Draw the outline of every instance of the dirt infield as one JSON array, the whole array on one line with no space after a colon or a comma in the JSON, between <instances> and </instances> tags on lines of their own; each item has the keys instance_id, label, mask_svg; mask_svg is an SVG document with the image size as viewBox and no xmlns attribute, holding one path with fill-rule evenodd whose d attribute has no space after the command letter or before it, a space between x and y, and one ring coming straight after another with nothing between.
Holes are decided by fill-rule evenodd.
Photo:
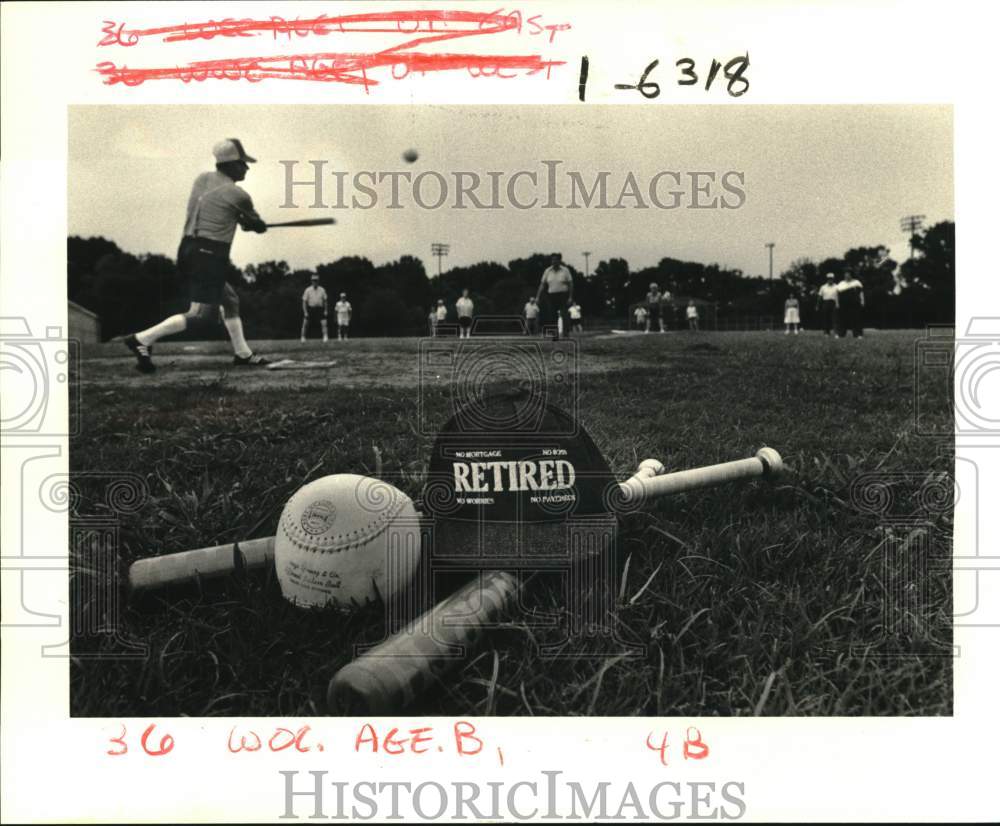
<instances>
[{"instance_id":1,"label":"dirt infield","mask_svg":"<svg viewBox=\"0 0 1000 826\"><path fill-rule=\"evenodd\" d=\"M370 338L328 342L283 340L251 342L254 350L274 361L288 359L299 361L337 361L331 369L275 371L234 366L230 346L225 342L158 343L154 347L155 375L143 375L134 368L135 359L120 341L84 346L79 377L80 387L98 389L167 386L173 387L226 386L244 392L286 388L359 388L381 386L416 387L422 379L440 383L452 383L456 378L425 359L421 370L421 359L430 352L454 351L473 363L491 362L495 366L497 382L504 380L504 367L514 368L528 360L546 367L547 374L562 366L545 357L560 349L575 362L575 371L581 374L606 373L621 367L623 349L614 336L598 336L555 343L545 339L477 338L462 342L450 339ZM665 336L657 341L659 347L627 348L630 365L653 366L662 358L664 350L681 355L692 342L676 336L670 343ZM507 358L515 350L525 357Z\"/></svg>"}]
</instances>

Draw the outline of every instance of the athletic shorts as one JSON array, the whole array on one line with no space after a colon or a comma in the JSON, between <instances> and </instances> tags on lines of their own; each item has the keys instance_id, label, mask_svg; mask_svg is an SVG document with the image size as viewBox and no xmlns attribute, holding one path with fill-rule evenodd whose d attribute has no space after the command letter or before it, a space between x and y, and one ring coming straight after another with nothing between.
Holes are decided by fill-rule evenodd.
<instances>
[{"instance_id":1,"label":"athletic shorts","mask_svg":"<svg viewBox=\"0 0 1000 826\"><path fill-rule=\"evenodd\" d=\"M648 312L648 318L653 321L659 321L661 314L661 309L659 304L654 304L649 307Z\"/></svg>"},{"instance_id":2,"label":"athletic shorts","mask_svg":"<svg viewBox=\"0 0 1000 826\"><path fill-rule=\"evenodd\" d=\"M350 322L349 316L343 315L338 314L337 319L337 325L340 327L345 328L349 326Z\"/></svg>"},{"instance_id":3,"label":"athletic shorts","mask_svg":"<svg viewBox=\"0 0 1000 826\"><path fill-rule=\"evenodd\" d=\"M188 282L189 301L212 305L221 305L226 284L226 278L229 271L229 244L213 240L184 236L178 251L177 260L178 272Z\"/></svg>"},{"instance_id":4,"label":"athletic shorts","mask_svg":"<svg viewBox=\"0 0 1000 826\"><path fill-rule=\"evenodd\" d=\"M323 308L320 306L316 307L307 307L307 319L310 324L321 322L325 317Z\"/></svg>"},{"instance_id":5,"label":"athletic shorts","mask_svg":"<svg viewBox=\"0 0 1000 826\"><path fill-rule=\"evenodd\" d=\"M800 314L798 308L787 308L785 312L784 323L787 324L800 324Z\"/></svg>"},{"instance_id":6,"label":"athletic shorts","mask_svg":"<svg viewBox=\"0 0 1000 826\"><path fill-rule=\"evenodd\" d=\"M459 316L459 322L460 326L463 330L471 327L472 321L472 317L468 316Z\"/></svg>"}]
</instances>

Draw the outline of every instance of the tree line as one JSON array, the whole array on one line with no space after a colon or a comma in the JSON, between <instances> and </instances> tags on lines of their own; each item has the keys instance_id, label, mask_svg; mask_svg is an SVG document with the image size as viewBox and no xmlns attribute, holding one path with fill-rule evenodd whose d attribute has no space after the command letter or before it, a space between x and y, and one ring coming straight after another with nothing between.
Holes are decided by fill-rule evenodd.
<instances>
[{"instance_id":1,"label":"tree line","mask_svg":"<svg viewBox=\"0 0 1000 826\"><path fill-rule=\"evenodd\" d=\"M866 295L866 326L911 327L953 322L955 302L955 223L943 221L913 236L914 256L900 265L889 257L886 246L857 247L818 262L801 257L776 279L745 275L742 270L664 257L654 266L633 270L623 256L601 260L589 277L567 264L574 276L574 297L582 306L585 319L624 324L632 306L643 300L650 282L656 282L681 304L694 297L716 304L719 319L740 316L778 316L788 295L798 295L805 327L815 324L815 294L828 272L850 272L863 282ZM410 255L377 266L364 257L346 256L308 270L292 270L285 261L266 261L240 269L232 265L228 280L239 289L244 326L249 337L260 339L297 337L301 320L301 296L314 271L333 302L345 291L354 309L352 332L356 335L423 335L429 311L439 298L452 309L463 288L469 289L478 314L520 314L529 296L534 295L551 253L546 251L506 263L486 262L448 269L439 277L429 277L421 259ZM68 238L68 298L99 315L105 339L141 329L187 307L186 289L172 259L158 254L134 255L104 237Z\"/></svg>"}]
</instances>

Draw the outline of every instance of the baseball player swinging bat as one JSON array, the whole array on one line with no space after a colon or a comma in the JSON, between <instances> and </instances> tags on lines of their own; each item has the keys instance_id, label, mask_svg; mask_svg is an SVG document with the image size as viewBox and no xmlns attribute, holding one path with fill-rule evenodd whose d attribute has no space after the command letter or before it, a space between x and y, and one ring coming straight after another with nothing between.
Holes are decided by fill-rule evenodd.
<instances>
[{"instance_id":1,"label":"baseball player swinging bat","mask_svg":"<svg viewBox=\"0 0 1000 826\"><path fill-rule=\"evenodd\" d=\"M128 580L133 592L181 584L196 580L232 575L236 570L261 568L274 562L274 536L191 550L136 561L130 566ZM666 474L661 462L650 459L643 461L635 475L620 485L624 503L633 506L664 496L735 481L753 479L782 469L782 459L776 450L764 447L751 458Z\"/></svg>"}]
</instances>

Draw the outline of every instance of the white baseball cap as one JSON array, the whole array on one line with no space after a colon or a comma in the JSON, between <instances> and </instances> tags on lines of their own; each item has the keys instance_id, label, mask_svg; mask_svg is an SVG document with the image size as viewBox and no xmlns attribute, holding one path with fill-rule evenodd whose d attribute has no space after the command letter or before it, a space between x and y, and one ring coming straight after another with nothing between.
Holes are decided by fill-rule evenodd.
<instances>
[{"instance_id":1,"label":"white baseball cap","mask_svg":"<svg viewBox=\"0 0 1000 826\"><path fill-rule=\"evenodd\" d=\"M250 156L246 153L240 140L233 138L228 138L219 142L214 145L212 151L217 163L236 161L243 161L249 163L255 163L256 159Z\"/></svg>"}]
</instances>

